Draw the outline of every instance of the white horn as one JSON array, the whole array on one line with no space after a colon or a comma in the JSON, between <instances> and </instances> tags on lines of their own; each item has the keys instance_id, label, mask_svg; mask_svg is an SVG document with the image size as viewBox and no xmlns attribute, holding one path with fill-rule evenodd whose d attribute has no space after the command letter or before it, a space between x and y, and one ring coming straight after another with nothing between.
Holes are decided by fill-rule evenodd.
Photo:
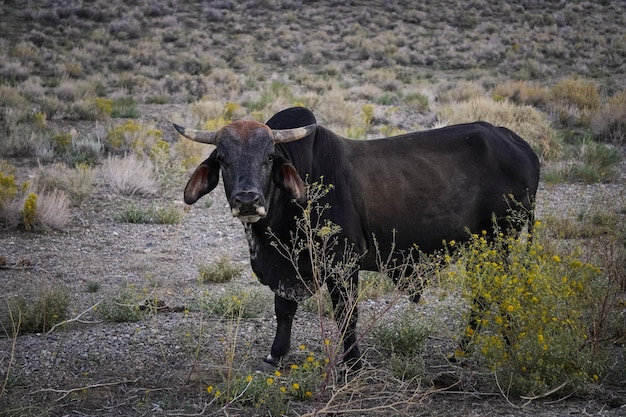
<instances>
[{"instance_id":1,"label":"white horn","mask_svg":"<svg viewBox=\"0 0 626 417\"><path fill-rule=\"evenodd\" d=\"M309 135L315 131L317 124L312 124L307 126L297 128L280 130L272 130L274 137L274 143L285 143L294 141L299 140Z\"/></svg>"},{"instance_id":2,"label":"white horn","mask_svg":"<svg viewBox=\"0 0 626 417\"><path fill-rule=\"evenodd\" d=\"M193 129L189 129L173 123L173 127L182 135L191 140L202 143L208 144L217 145L216 132L210 131L206 131Z\"/></svg>"}]
</instances>

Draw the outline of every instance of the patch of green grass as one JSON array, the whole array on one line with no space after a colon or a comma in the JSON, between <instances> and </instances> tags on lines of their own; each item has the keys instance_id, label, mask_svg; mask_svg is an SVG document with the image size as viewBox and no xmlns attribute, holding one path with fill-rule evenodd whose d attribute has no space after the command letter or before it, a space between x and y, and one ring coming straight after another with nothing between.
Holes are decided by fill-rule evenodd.
<instances>
[{"instance_id":1,"label":"patch of green grass","mask_svg":"<svg viewBox=\"0 0 626 417\"><path fill-rule=\"evenodd\" d=\"M201 283L221 283L228 282L241 275L243 271L243 267L239 265L234 265L228 256L221 256L218 260L211 263L198 263L198 278Z\"/></svg>"},{"instance_id":2,"label":"patch of green grass","mask_svg":"<svg viewBox=\"0 0 626 417\"><path fill-rule=\"evenodd\" d=\"M116 118L137 118L140 116L136 101L131 97L126 97L114 100L113 99L112 106L111 117Z\"/></svg>"},{"instance_id":3,"label":"patch of green grass","mask_svg":"<svg viewBox=\"0 0 626 417\"><path fill-rule=\"evenodd\" d=\"M425 370L423 355L427 338L432 331L431 327L424 319L409 311L405 311L391 320L383 320L375 326L371 334L372 339L377 349L383 353L388 362L388 366L395 377L405 380L417 378L423 375Z\"/></svg>"},{"instance_id":4,"label":"patch of green grass","mask_svg":"<svg viewBox=\"0 0 626 417\"><path fill-rule=\"evenodd\" d=\"M114 213L113 218L117 221L123 223L151 223L151 216L149 210L144 209L133 204L129 204L120 211Z\"/></svg>"},{"instance_id":5,"label":"patch of green grass","mask_svg":"<svg viewBox=\"0 0 626 417\"><path fill-rule=\"evenodd\" d=\"M128 223L145 224L149 223L156 224L177 224L181 222L183 215L181 210L177 207L172 205L162 206L157 206L153 205L146 209L131 203L127 205L121 210L113 214L114 221L115 220L122 223Z\"/></svg>"},{"instance_id":6,"label":"patch of green grass","mask_svg":"<svg viewBox=\"0 0 626 417\"><path fill-rule=\"evenodd\" d=\"M103 302L95 308L96 314L105 321L118 323L133 322L139 321L144 317L145 312L141 307L140 298L136 293L132 284L124 284L120 289L118 293L106 298Z\"/></svg>"},{"instance_id":7,"label":"patch of green grass","mask_svg":"<svg viewBox=\"0 0 626 417\"><path fill-rule=\"evenodd\" d=\"M95 293L99 291L101 286L101 285L99 282L95 281L88 281L86 287L87 292L91 293Z\"/></svg>"},{"instance_id":8,"label":"patch of green grass","mask_svg":"<svg viewBox=\"0 0 626 417\"><path fill-rule=\"evenodd\" d=\"M204 298L197 307L211 316L218 318L223 318L232 320L258 317L264 310L265 303L261 302L261 297L259 293L236 288L231 288L225 292L220 294L215 294Z\"/></svg>"},{"instance_id":9,"label":"patch of green grass","mask_svg":"<svg viewBox=\"0 0 626 417\"><path fill-rule=\"evenodd\" d=\"M37 293L30 296L19 295L8 299L0 312L0 319L3 327L10 337L17 334L30 333L44 333L49 330L56 324L68 319L69 293L67 288L63 286L41 288Z\"/></svg>"}]
</instances>

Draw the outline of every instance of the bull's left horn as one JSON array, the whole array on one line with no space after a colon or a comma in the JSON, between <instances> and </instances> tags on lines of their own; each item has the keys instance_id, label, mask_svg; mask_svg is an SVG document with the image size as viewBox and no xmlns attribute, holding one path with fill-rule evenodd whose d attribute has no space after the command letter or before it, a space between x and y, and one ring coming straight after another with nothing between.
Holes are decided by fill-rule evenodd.
<instances>
[{"instance_id":1,"label":"bull's left horn","mask_svg":"<svg viewBox=\"0 0 626 417\"><path fill-rule=\"evenodd\" d=\"M280 130L273 130L274 140L275 143L283 143L295 141L303 138L309 135L315 131L317 124L312 124L307 126L297 128Z\"/></svg>"},{"instance_id":2,"label":"bull's left horn","mask_svg":"<svg viewBox=\"0 0 626 417\"><path fill-rule=\"evenodd\" d=\"M183 127L174 123L173 126L180 134L191 140L202 143L208 144L217 145L216 132L191 129Z\"/></svg>"}]
</instances>

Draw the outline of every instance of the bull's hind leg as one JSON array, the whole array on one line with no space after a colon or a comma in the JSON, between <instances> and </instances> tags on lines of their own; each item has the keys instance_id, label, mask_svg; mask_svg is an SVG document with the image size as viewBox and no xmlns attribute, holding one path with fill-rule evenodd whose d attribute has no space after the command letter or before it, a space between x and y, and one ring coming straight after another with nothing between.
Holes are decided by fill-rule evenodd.
<instances>
[{"instance_id":1,"label":"bull's hind leg","mask_svg":"<svg viewBox=\"0 0 626 417\"><path fill-rule=\"evenodd\" d=\"M281 360L288 352L290 348L292 324L297 309L298 303L294 301L288 300L275 294L275 312L277 320L277 327L275 337L272 346L270 354L264 359L262 364L258 368L259 371L264 371L271 370L278 366Z\"/></svg>"}]
</instances>

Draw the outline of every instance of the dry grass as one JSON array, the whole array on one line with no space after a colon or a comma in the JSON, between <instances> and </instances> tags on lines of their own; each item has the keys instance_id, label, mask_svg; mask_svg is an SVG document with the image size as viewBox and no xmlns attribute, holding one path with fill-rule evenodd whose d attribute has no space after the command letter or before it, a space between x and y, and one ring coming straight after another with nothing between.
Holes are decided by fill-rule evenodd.
<instances>
[{"instance_id":1,"label":"dry grass","mask_svg":"<svg viewBox=\"0 0 626 417\"><path fill-rule=\"evenodd\" d=\"M57 163L47 166L40 166L36 174L35 183L39 189L53 190L56 189L65 192L70 198L73 204L79 206L87 199L91 196L94 190L95 172L91 167L85 165L81 165L73 169L62 163Z\"/></svg>"},{"instance_id":2,"label":"dry grass","mask_svg":"<svg viewBox=\"0 0 626 417\"><path fill-rule=\"evenodd\" d=\"M552 127L546 115L530 105L519 105L506 101L496 101L484 96L465 101L455 102L441 108L438 112L438 117L450 124L483 120L498 126L504 126L514 131L530 143L541 157L550 157L558 154L560 145L557 140L556 132Z\"/></svg>"},{"instance_id":3,"label":"dry grass","mask_svg":"<svg viewBox=\"0 0 626 417\"><path fill-rule=\"evenodd\" d=\"M41 192L38 196L38 203L35 217L36 223L36 227L44 229L49 229L62 230L70 223L70 201L64 192L55 188L54 190Z\"/></svg>"},{"instance_id":4,"label":"dry grass","mask_svg":"<svg viewBox=\"0 0 626 417\"><path fill-rule=\"evenodd\" d=\"M601 141L619 144L626 144L626 91L622 91L608 99L597 112L593 114L591 121L591 130L596 138Z\"/></svg>"},{"instance_id":5,"label":"dry grass","mask_svg":"<svg viewBox=\"0 0 626 417\"><path fill-rule=\"evenodd\" d=\"M108 157L101 169L102 175L107 184L115 193L128 196L141 195L155 195L158 190L158 184L154 178L153 167L150 160L138 157L132 154L123 157L113 156Z\"/></svg>"}]
</instances>

